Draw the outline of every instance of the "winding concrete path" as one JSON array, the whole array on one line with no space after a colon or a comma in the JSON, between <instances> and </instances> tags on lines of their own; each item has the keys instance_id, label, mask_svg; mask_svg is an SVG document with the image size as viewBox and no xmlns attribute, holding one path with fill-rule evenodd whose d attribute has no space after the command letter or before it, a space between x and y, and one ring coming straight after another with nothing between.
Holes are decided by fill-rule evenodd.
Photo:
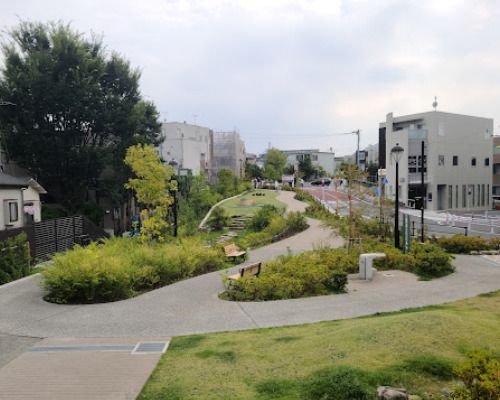
<instances>
[{"instance_id":1,"label":"winding concrete path","mask_svg":"<svg viewBox=\"0 0 500 400\"><path fill-rule=\"evenodd\" d=\"M107 354L94 351L88 354L66 352L40 353L28 349L42 338L48 338L38 346L48 341L57 345L69 343L87 344L112 340L121 345L131 338L164 338L179 335L289 325L348 318L453 301L500 289L500 265L490 260L476 256L457 256L455 260L456 273L443 278L427 282L418 281L414 275L400 271L378 272L371 283L350 278L347 294L279 301L238 303L219 300L218 295L223 289L221 275L236 270L214 272L170 285L128 300L113 303L86 305L58 305L45 302L39 274L0 287L0 386L7 386L10 394L0 398L46 399L122 399L135 398L160 355L137 359L122 353ZM341 246L344 241L316 220L308 219L310 227L305 231L282 241L249 252L249 262L268 260L289 252L297 253L320 246ZM304 211L305 204L293 199L293 192L281 192L278 199L288 204L288 211ZM126 374L128 385L123 385L119 379L108 379L116 369ZM13 359L24 351L20 357Z\"/></svg>"},{"instance_id":2,"label":"winding concrete path","mask_svg":"<svg viewBox=\"0 0 500 400\"><path fill-rule=\"evenodd\" d=\"M36 337L116 337L135 336L139 337L170 336L208 332L245 329L303 323L352 317L452 301L499 289L500 285L500 265L477 256L457 256L455 263L457 270L453 275L427 282L418 281L414 275L400 271L377 274L375 281L368 283L351 279L348 294L279 301L238 303L219 300L218 295L223 289L221 275L235 270L211 273L176 283L130 299L113 303L84 305L59 305L48 303L43 300L44 293L40 285L41 277L37 275L0 288L0 334ZM269 260L290 251L295 253L326 245L334 247L342 245L342 241L318 221L309 219L310 228L292 237L250 252L248 262ZM304 203L294 200L292 192L282 192L279 199L287 203L292 210L303 210Z\"/></svg>"}]
</instances>

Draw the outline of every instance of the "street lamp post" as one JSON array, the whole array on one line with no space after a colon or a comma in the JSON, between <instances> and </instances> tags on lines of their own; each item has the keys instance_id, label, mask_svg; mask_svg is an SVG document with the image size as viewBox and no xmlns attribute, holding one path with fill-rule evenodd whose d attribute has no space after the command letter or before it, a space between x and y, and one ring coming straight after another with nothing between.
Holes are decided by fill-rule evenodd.
<instances>
[{"instance_id":1,"label":"street lamp post","mask_svg":"<svg viewBox=\"0 0 500 400\"><path fill-rule=\"evenodd\" d=\"M395 235L394 239L395 247L398 248L400 247L399 226L399 162L402 156L404 149L397 143L391 150L391 156L395 162L396 169L395 184L396 189L395 210L394 235Z\"/></svg>"}]
</instances>

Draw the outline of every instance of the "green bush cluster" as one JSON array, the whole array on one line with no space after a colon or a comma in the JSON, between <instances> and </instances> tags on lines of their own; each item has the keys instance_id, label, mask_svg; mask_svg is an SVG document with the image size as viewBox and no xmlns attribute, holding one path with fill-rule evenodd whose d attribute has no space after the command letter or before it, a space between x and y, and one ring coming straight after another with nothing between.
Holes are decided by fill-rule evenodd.
<instances>
[{"instance_id":1,"label":"green bush cluster","mask_svg":"<svg viewBox=\"0 0 500 400\"><path fill-rule=\"evenodd\" d=\"M434 240L438 246L451 253L469 254L471 251L492 250L496 250L500 249L500 240L497 238L487 239L478 237L459 235L455 235L450 237L445 237L435 238Z\"/></svg>"},{"instance_id":2,"label":"green bush cluster","mask_svg":"<svg viewBox=\"0 0 500 400\"><path fill-rule=\"evenodd\" d=\"M246 227L251 230L256 232L260 231L270 225L271 222L274 216L280 215L283 213L278 208L270 204L266 204L261 208L257 211L247 224Z\"/></svg>"},{"instance_id":3,"label":"green bush cluster","mask_svg":"<svg viewBox=\"0 0 500 400\"><path fill-rule=\"evenodd\" d=\"M210 228L216 231L220 231L221 230L225 227L229 225L231 219L226 213L223 207L216 207L212 212L209 219L208 224Z\"/></svg>"},{"instance_id":4,"label":"green bush cluster","mask_svg":"<svg viewBox=\"0 0 500 400\"><path fill-rule=\"evenodd\" d=\"M299 212L291 212L284 216L281 215L279 210L272 206L265 206L256 214L256 220L252 219L248 227L248 232L242 238L238 240L238 245L244 248L257 247L294 234L304 230L308 227L305 217ZM266 225L263 229L258 227ZM261 211L263 213L259 216L257 216ZM271 207L275 210L270 212Z\"/></svg>"},{"instance_id":5,"label":"green bush cluster","mask_svg":"<svg viewBox=\"0 0 500 400\"><path fill-rule=\"evenodd\" d=\"M451 399L460 400L492 400L500 398L500 362L492 357L488 352L482 351L475 351L467 355L469 359L455 369L455 375L462 381L462 385L455 387L450 396Z\"/></svg>"},{"instance_id":6,"label":"green bush cluster","mask_svg":"<svg viewBox=\"0 0 500 400\"><path fill-rule=\"evenodd\" d=\"M0 285L23 277L29 274L31 270L30 263L30 257L29 246L25 232L2 241L0 241Z\"/></svg>"},{"instance_id":7,"label":"green bush cluster","mask_svg":"<svg viewBox=\"0 0 500 400\"><path fill-rule=\"evenodd\" d=\"M226 290L224 297L230 300L241 301L253 301L274 300L305 297L344 291L347 283L347 272L343 269L352 269L350 263L342 259L342 254L349 260L350 256L342 249L329 249L325 248L317 251L312 251L293 256L283 256L275 260L266 262L259 277L247 276L237 280L226 279Z\"/></svg>"},{"instance_id":8,"label":"green bush cluster","mask_svg":"<svg viewBox=\"0 0 500 400\"><path fill-rule=\"evenodd\" d=\"M364 245L364 252L384 252L387 257L374 260L374 267L383 270L396 269L415 273L424 278L440 277L455 271L451 263L452 256L439 247L429 243L413 243L410 253L405 253L389 244L385 243L370 242ZM357 249L359 254L360 249Z\"/></svg>"},{"instance_id":9,"label":"green bush cluster","mask_svg":"<svg viewBox=\"0 0 500 400\"><path fill-rule=\"evenodd\" d=\"M142 292L193 276L219 269L224 265L225 258L221 249L206 247L201 241L194 239L185 239L175 243L151 243L143 244L133 239L115 238L106 241L102 244L93 243L87 247L79 247L53 256L53 264L43 271L44 286L48 291L47 300L58 303L89 303L114 301L128 298Z\"/></svg>"}]
</instances>

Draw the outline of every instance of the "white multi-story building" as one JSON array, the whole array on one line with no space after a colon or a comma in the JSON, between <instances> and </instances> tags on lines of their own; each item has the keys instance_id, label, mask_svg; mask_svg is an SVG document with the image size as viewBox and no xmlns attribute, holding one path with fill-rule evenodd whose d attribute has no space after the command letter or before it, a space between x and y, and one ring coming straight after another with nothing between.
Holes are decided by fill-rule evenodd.
<instances>
[{"instance_id":1,"label":"white multi-story building","mask_svg":"<svg viewBox=\"0 0 500 400\"><path fill-rule=\"evenodd\" d=\"M307 158L311 160L313 166L322 167L328 175L334 175L336 167L335 154L333 151L327 152L320 151L319 149L309 149L307 150L286 150L282 151L287 157L287 164L289 165L298 166L299 162Z\"/></svg>"},{"instance_id":2,"label":"white multi-story building","mask_svg":"<svg viewBox=\"0 0 500 400\"><path fill-rule=\"evenodd\" d=\"M167 122L162 124L162 132L163 142L159 145L158 149L160 156L164 162L170 163L176 165L178 169L191 170L193 175L198 175L202 172L210 179L212 175L213 165L213 131L207 127L203 127L186 123L174 122Z\"/></svg>"},{"instance_id":3,"label":"white multi-story building","mask_svg":"<svg viewBox=\"0 0 500 400\"><path fill-rule=\"evenodd\" d=\"M214 137L214 168L217 174L221 169L230 169L239 178L244 177L245 171L246 154L245 149L245 145L237 131L233 131L229 132L217 132Z\"/></svg>"},{"instance_id":4,"label":"white multi-story building","mask_svg":"<svg viewBox=\"0 0 500 400\"><path fill-rule=\"evenodd\" d=\"M426 208L433 210L470 210L491 208L493 140L493 119L448 113L437 111L431 111L417 114L395 117L391 113L387 115L386 121L379 124L379 166L386 169L387 176L386 195L394 199L395 195L395 163L391 155L391 149L397 144L403 147L404 152L399 163L399 198L401 202L411 205L416 197L421 196L421 172L424 167L424 179ZM424 141L424 158L421 157L421 145Z\"/></svg>"}]
</instances>

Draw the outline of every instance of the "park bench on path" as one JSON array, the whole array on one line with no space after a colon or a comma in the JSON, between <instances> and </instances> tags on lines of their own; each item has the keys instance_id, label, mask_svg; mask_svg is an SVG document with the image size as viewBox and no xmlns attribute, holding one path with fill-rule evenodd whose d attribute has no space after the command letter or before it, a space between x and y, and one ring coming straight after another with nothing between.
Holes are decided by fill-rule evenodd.
<instances>
[{"instance_id":1,"label":"park bench on path","mask_svg":"<svg viewBox=\"0 0 500 400\"><path fill-rule=\"evenodd\" d=\"M229 275L228 278L233 280L237 280L241 278L246 275L250 275L257 276L260 274L261 268L261 262L257 262L240 268L237 274Z\"/></svg>"},{"instance_id":2,"label":"park bench on path","mask_svg":"<svg viewBox=\"0 0 500 400\"><path fill-rule=\"evenodd\" d=\"M233 243L233 244L228 245L224 246L224 250L225 254L228 257L235 258L246 255L246 251L243 250Z\"/></svg>"}]
</instances>

